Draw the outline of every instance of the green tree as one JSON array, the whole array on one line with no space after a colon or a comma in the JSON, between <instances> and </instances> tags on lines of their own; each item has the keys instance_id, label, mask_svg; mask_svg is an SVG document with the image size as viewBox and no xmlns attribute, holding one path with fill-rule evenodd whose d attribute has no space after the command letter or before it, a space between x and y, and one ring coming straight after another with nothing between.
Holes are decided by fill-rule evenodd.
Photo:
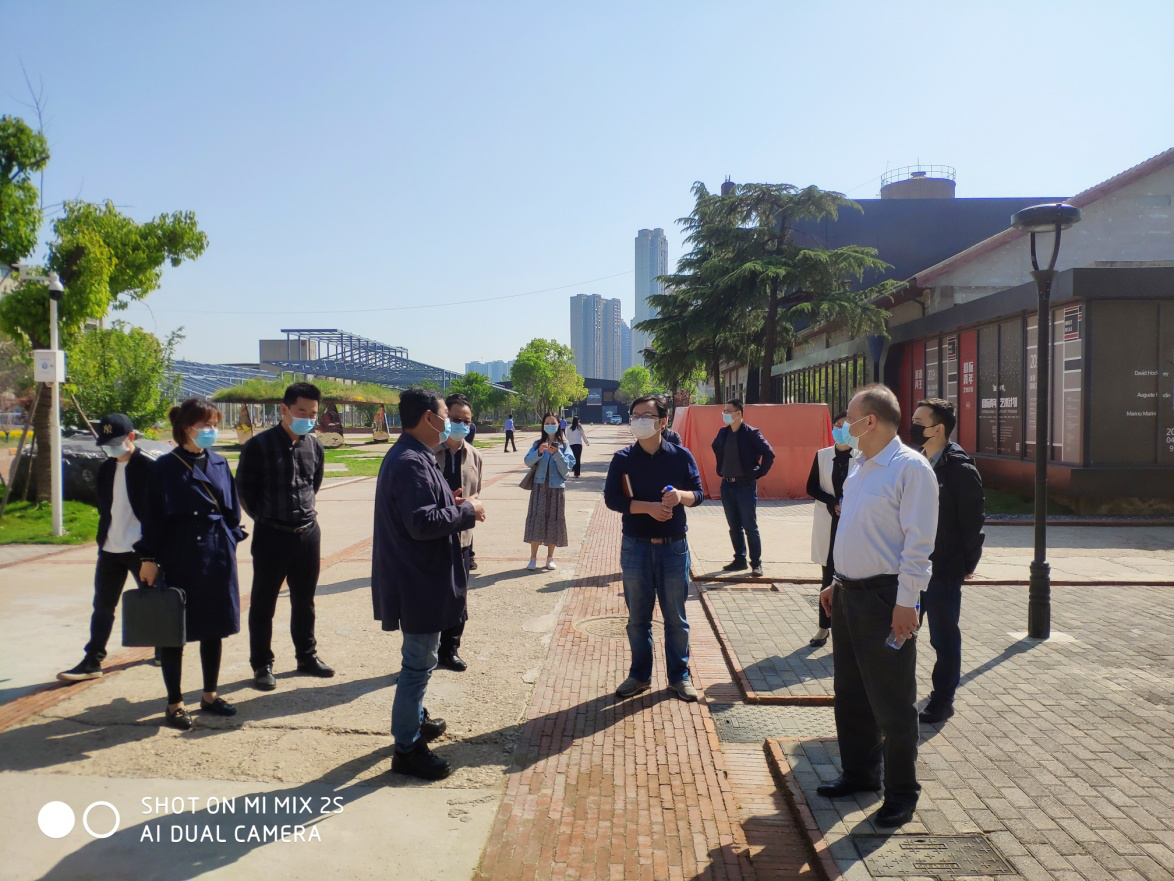
<instances>
[{"instance_id":1,"label":"green tree","mask_svg":"<svg viewBox=\"0 0 1174 881\"><path fill-rule=\"evenodd\" d=\"M96 419L109 412L124 412L141 432L164 419L172 402L179 394L180 382L171 365L175 347L183 337L177 330L164 341L141 329L116 321L112 327L82 334L68 353L68 387L89 419ZM70 422L81 422L74 412Z\"/></svg>"},{"instance_id":2,"label":"green tree","mask_svg":"<svg viewBox=\"0 0 1174 881\"><path fill-rule=\"evenodd\" d=\"M617 398L622 402L629 402L648 394L664 392L664 388L654 380L652 373L647 367L638 365L627 369L623 372L617 392Z\"/></svg>"},{"instance_id":3,"label":"green tree","mask_svg":"<svg viewBox=\"0 0 1174 881\"><path fill-rule=\"evenodd\" d=\"M0 263L6 266L19 262L35 250L38 232L42 222L39 192L31 176L45 167L49 158L48 145L43 133L31 129L22 119L8 115L0 117Z\"/></svg>"},{"instance_id":4,"label":"green tree","mask_svg":"<svg viewBox=\"0 0 1174 881\"><path fill-rule=\"evenodd\" d=\"M70 351L87 321L103 318L109 310L125 309L131 300L141 300L159 286L164 264L175 266L201 255L207 247L207 237L198 227L194 212L166 213L142 224L120 213L109 200L103 206L77 201L66 202L63 217L54 224L54 238L50 244L46 269L58 272L66 290L58 307L61 347ZM14 338L22 352L49 347L48 290L46 284L25 279L0 300L0 328ZM45 394L34 416L34 430L40 439L48 436L51 402ZM49 456L37 457L37 485L41 501L49 497Z\"/></svg>"},{"instance_id":5,"label":"green tree","mask_svg":"<svg viewBox=\"0 0 1174 881\"><path fill-rule=\"evenodd\" d=\"M537 412L539 417L546 412L553 412L587 398L587 390L582 377L576 372L572 349L553 340L539 338L530 341L519 352L511 373L513 388L525 397Z\"/></svg>"},{"instance_id":6,"label":"green tree","mask_svg":"<svg viewBox=\"0 0 1174 881\"><path fill-rule=\"evenodd\" d=\"M476 372L471 372L458 379L451 381L448 385L447 394L462 393L469 400L475 421L483 415L502 406L509 397L508 393L492 384L487 376Z\"/></svg>"}]
</instances>

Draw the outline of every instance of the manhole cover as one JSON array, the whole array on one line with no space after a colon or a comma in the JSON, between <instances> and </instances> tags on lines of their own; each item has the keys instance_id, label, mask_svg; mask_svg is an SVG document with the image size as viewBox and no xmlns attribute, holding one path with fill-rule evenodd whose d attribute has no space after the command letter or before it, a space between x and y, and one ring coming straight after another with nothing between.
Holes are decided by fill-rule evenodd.
<instances>
[{"instance_id":1,"label":"manhole cover","mask_svg":"<svg viewBox=\"0 0 1174 881\"><path fill-rule=\"evenodd\" d=\"M600 638L619 639L627 639L626 629L628 621L627 617L617 616L603 616L599 617L582 619L574 623L574 628L587 635ZM663 624L658 621L653 621L652 626L654 637L660 635L663 631Z\"/></svg>"},{"instance_id":2,"label":"manhole cover","mask_svg":"<svg viewBox=\"0 0 1174 881\"><path fill-rule=\"evenodd\" d=\"M711 703L709 708L714 720L719 740L732 743L759 743L768 738L817 739L835 737L836 733L833 708L828 707L782 706Z\"/></svg>"},{"instance_id":3,"label":"manhole cover","mask_svg":"<svg viewBox=\"0 0 1174 881\"><path fill-rule=\"evenodd\" d=\"M875 877L895 877L920 876L937 878L941 881L971 876L1016 874L994 846L983 834L953 836L851 836L869 872Z\"/></svg>"}]
</instances>

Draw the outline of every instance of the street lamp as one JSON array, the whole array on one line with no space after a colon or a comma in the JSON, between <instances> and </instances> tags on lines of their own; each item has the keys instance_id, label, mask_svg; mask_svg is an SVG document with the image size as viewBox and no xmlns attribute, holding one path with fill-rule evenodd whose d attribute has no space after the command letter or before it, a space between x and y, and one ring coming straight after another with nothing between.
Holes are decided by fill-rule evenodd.
<instances>
[{"instance_id":1,"label":"street lamp","mask_svg":"<svg viewBox=\"0 0 1174 881\"><path fill-rule=\"evenodd\" d=\"M60 386L64 376L57 376L51 387L50 438L51 495L52 527L54 536L64 536L63 511L63 474L60 411ZM50 271L48 288L50 300L50 350L55 353L59 351L58 305L63 296L64 288L57 273Z\"/></svg>"},{"instance_id":2,"label":"street lamp","mask_svg":"<svg viewBox=\"0 0 1174 881\"><path fill-rule=\"evenodd\" d=\"M1050 308L1050 297L1062 232L1081 220L1080 208L1063 203L1052 203L1025 208L1011 216L1012 228L1030 233L1030 250L1033 269L1031 275L1036 282L1038 291L1036 433L1035 441L1034 558L1030 568L1028 611L1028 638L1047 639L1050 635L1050 566L1046 560L1047 471L1050 454L1049 428L1050 424L1050 363L1052 327ZM1055 234L1050 261L1046 269L1040 269L1036 253L1036 235L1050 232Z\"/></svg>"}]
</instances>

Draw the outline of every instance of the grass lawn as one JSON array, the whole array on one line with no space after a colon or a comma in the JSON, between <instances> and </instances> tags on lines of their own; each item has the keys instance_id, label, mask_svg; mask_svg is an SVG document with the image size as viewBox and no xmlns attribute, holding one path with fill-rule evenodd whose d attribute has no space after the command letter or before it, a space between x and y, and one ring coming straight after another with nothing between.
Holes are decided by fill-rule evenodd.
<instances>
[{"instance_id":1,"label":"grass lawn","mask_svg":"<svg viewBox=\"0 0 1174 881\"><path fill-rule=\"evenodd\" d=\"M502 445L500 441L486 441L474 439L472 443L475 448L480 449L485 449L496 448Z\"/></svg>"},{"instance_id":2,"label":"grass lawn","mask_svg":"<svg viewBox=\"0 0 1174 881\"><path fill-rule=\"evenodd\" d=\"M1030 515L1034 513L1034 502L1031 497L1008 491L988 488L984 490L986 503L985 508L987 515ZM1069 508L1055 501L1049 501L1048 508L1049 515L1066 515L1075 513Z\"/></svg>"},{"instance_id":3,"label":"grass lawn","mask_svg":"<svg viewBox=\"0 0 1174 881\"><path fill-rule=\"evenodd\" d=\"M61 537L52 536L52 518L51 507L48 503L39 506L26 502L11 502L0 519L0 544L30 543L35 544L79 544L96 540L99 516L95 507L79 502L67 500L64 504L64 525L67 533Z\"/></svg>"}]
</instances>

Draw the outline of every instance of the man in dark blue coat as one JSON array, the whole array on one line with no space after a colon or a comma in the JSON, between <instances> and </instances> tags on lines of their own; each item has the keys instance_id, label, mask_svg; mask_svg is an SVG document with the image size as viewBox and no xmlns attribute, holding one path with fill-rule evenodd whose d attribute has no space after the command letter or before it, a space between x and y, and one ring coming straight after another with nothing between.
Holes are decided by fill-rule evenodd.
<instances>
[{"instance_id":1,"label":"man in dark blue coat","mask_svg":"<svg viewBox=\"0 0 1174 881\"><path fill-rule=\"evenodd\" d=\"M735 571L747 568L747 542L749 545L749 562L754 576L763 576L761 539L756 517L757 481L766 476L773 464L775 456L772 448L759 430L744 423L742 400L732 399L725 404L723 411L724 428L720 429L712 445L716 460L716 468L721 481L721 497L734 551L734 561L722 568L726 571Z\"/></svg>"},{"instance_id":2,"label":"man in dark blue coat","mask_svg":"<svg viewBox=\"0 0 1174 881\"><path fill-rule=\"evenodd\" d=\"M456 499L436 462L433 449L448 438L450 426L443 398L435 391L414 387L401 393L398 407L403 433L384 459L377 477L373 544L372 591L375 618L381 621L384 630L403 630L402 662L392 709L392 733L396 741L392 771L428 779L441 779L449 774L450 764L430 750L427 743L445 732L444 720L429 718L423 704L429 678L438 661L440 633L464 620L467 585L459 534L485 518L484 507L478 498Z\"/></svg>"}]
</instances>

